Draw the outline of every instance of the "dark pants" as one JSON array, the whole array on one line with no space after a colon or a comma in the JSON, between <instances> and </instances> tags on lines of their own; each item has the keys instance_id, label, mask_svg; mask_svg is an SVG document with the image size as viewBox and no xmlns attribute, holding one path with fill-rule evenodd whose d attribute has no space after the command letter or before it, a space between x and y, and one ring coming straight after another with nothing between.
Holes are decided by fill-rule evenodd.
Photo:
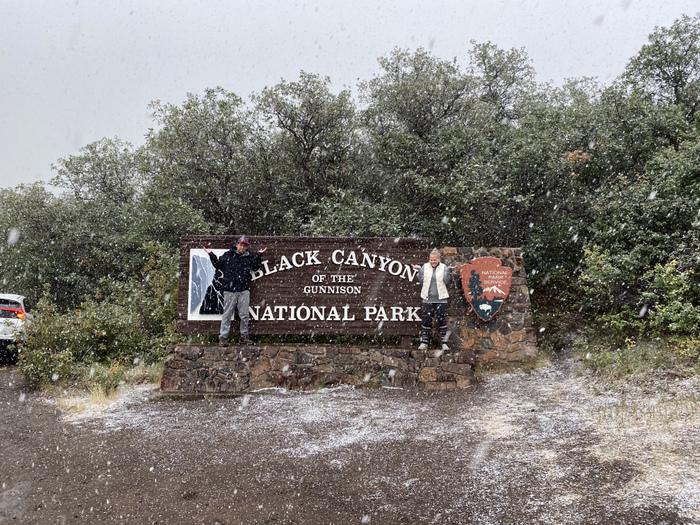
<instances>
[{"instance_id":1,"label":"dark pants","mask_svg":"<svg viewBox=\"0 0 700 525\"><path fill-rule=\"evenodd\" d=\"M433 320L437 319L438 330L440 335L440 339L442 343L447 343L448 339L447 312L447 303L433 303L423 302L421 308L421 323L420 342L428 344L431 338Z\"/></svg>"}]
</instances>

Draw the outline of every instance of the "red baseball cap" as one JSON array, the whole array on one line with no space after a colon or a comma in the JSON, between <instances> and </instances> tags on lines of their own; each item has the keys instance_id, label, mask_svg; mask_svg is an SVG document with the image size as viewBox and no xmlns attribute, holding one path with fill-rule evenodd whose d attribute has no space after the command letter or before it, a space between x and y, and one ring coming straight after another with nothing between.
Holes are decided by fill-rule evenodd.
<instances>
[{"instance_id":1,"label":"red baseball cap","mask_svg":"<svg viewBox=\"0 0 700 525\"><path fill-rule=\"evenodd\" d=\"M247 236L243 235L239 237L236 244L249 245L250 245L250 242Z\"/></svg>"}]
</instances>

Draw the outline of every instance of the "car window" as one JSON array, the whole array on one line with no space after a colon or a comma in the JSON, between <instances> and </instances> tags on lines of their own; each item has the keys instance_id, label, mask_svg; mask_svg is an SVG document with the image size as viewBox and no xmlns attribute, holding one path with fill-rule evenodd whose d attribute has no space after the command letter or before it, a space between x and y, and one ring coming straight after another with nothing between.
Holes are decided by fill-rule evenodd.
<instances>
[{"instance_id":1,"label":"car window","mask_svg":"<svg viewBox=\"0 0 700 525\"><path fill-rule=\"evenodd\" d=\"M21 308L21 303L8 299L0 299L0 308Z\"/></svg>"},{"instance_id":2,"label":"car window","mask_svg":"<svg viewBox=\"0 0 700 525\"><path fill-rule=\"evenodd\" d=\"M15 301L4 299L0 299L0 318L16 318L16 310L22 308L21 304Z\"/></svg>"}]
</instances>

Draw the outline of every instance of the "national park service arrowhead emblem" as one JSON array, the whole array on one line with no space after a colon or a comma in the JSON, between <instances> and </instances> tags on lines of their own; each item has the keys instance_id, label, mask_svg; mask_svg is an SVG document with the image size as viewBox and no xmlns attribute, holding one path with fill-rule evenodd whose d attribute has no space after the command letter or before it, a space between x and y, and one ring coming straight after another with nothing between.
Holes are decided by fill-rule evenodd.
<instances>
[{"instance_id":1,"label":"national park service arrowhead emblem","mask_svg":"<svg viewBox=\"0 0 700 525\"><path fill-rule=\"evenodd\" d=\"M501 259L496 257L482 257L474 259L469 263L461 266L461 280L465 297L478 317L485 321L490 321L501 308L509 294L512 278L512 268L502 265Z\"/></svg>"}]
</instances>

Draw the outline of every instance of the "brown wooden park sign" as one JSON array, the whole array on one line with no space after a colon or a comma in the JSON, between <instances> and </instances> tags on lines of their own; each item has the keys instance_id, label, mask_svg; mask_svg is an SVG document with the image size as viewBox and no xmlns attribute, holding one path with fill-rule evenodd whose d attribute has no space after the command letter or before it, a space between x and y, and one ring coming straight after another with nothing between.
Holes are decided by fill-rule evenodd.
<instances>
[{"instance_id":1,"label":"brown wooden park sign","mask_svg":"<svg viewBox=\"0 0 700 525\"><path fill-rule=\"evenodd\" d=\"M429 242L421 239L381 238L272 237L251 237L251 251L268 248L262 256L262 269L253 274L250 305L251 334L295 334L414 335L417 331L420 307L419 287L415 265L427 261ZM215 271L205 250L209 249L219 256L234 244L239 235L223 236L186 236L181 239L178 317L178 330L185 333L218 333L222 307L222 298L215 282Z\"/></svg>"}]
</instances>

